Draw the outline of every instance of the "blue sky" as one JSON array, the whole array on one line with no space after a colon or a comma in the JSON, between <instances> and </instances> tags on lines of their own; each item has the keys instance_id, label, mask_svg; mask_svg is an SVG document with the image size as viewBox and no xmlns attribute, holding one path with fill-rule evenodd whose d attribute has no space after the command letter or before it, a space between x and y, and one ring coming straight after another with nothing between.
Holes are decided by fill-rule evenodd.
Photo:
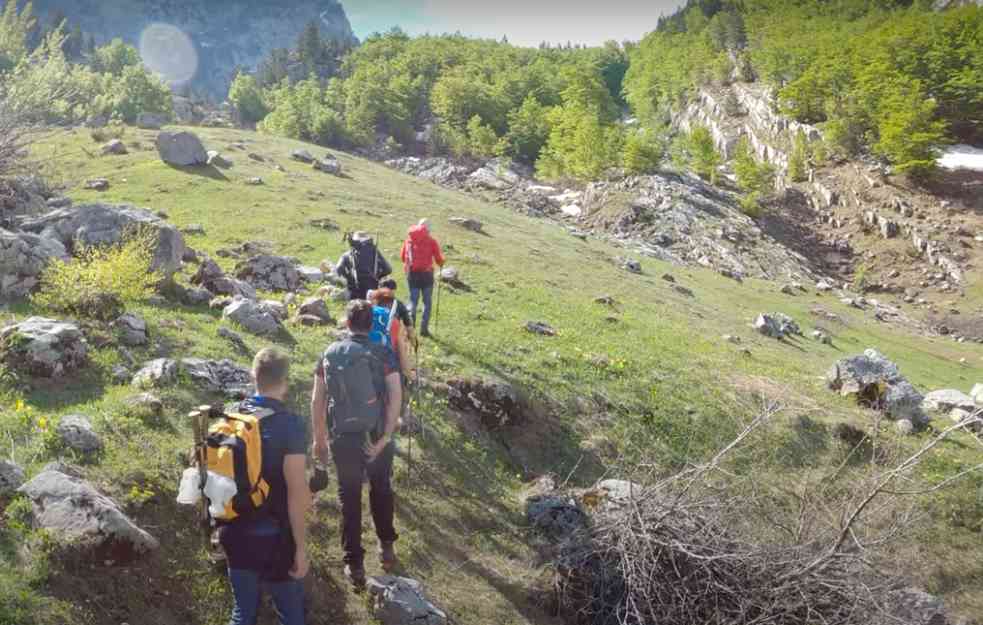
<instances>
[{"instance_id":1,"label":"blue sky","mask_svg":"<svg viewBox=\"0 0 983 625\"><path fill-rule=\"evenodd\" d=\"M669 13L682 4L682 0L341 0L356 35L362 38L375 31L384 31L397 24L411 34L460 32L466 35L499 39L505 34L513 44L535 46L540 42L598 44L610 39L621 41L626 39L637 40L655 27L658 16Z\"/></svg>"}]
</instances>

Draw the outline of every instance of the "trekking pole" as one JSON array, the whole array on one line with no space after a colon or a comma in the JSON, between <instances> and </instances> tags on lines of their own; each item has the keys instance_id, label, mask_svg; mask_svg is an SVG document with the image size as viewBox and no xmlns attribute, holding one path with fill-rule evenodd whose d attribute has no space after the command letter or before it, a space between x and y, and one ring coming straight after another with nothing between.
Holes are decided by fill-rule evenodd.
<instances>
[{"instance_id":1,"label":"trekking pole","mask_svg":"<svg viewBox=\"0 0 983 625\"><path fill-rule=\"evenodd\" d=\"M435 330L439 329L439 320L440 300L442 281L442 277L438 275L437 286L437 295L436 300L434 320L434 324Z\"/></svg>"}]
</instances>

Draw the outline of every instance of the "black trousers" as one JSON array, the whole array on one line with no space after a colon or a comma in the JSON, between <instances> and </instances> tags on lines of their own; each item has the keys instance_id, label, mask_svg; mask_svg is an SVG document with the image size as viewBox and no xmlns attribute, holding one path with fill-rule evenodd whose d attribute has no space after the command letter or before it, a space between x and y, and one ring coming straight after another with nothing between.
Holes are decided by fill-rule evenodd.
<instances>
[{"instance_id":1,"label":"black trousers","mask_svg":"<svg viewBox=\"0 0 983 625\"><path fill-rule=\"evenodd\" d=\"M394 527L394 493L391 482L395 443L391 442L374 462L368 464L364 450L367 438L366 434L343 434L335 437L331 442L331 451L338 477L338 497L342 509L341 530L341 544L346 565L363 566L364 552L361 542L362 493L363 477L367 474L370 484L370 508L377 536L381 542L395 542L398 537Z\"/></svg>"}]
</instances>

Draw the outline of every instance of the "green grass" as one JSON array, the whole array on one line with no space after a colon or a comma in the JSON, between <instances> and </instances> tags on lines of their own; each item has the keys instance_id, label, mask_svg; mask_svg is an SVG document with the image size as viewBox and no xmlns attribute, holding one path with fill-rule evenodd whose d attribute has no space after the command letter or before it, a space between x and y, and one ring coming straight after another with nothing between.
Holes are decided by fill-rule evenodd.
<instances>
[{"instance_id":1,"label":"green grass","mask_svg":"<svg viewBox=\"0 0 983 625\"><path fill-rule=\"evenodd\" d=\"M827 431L838 421L869 425L871 416L826 390L821 376L836 359L874 346L896 362L921 391L953 386L966 390L983 377L979 347L923 337L882 323L829 297L781 295L775 283L752 280L738 283L708 271L643 259L644 275L626 274L612 260L625 252L597 240L582 242L558 227L340 153L344 177L326 176L288 159L296 142L241 131L197 129L209 149L218 149L236 163L231 169L198 171L169 167L157 160L152 133L129 129L126 141L144 146L120 157L91 157L98 149L85 131L66 132L35 149L76 201L126 202L164 212L175 226L203 225L206 235L186 237L192 247L208 254L252 240L270 241L275 252L315 264L341 255L343 231L358 229L373 233L394 265L407 226L426 216L471 292L442 291L435 340L427 344L421 363L432 379L474 374L497 375L523 388L538 407L522 427L505 435L481 431L446 407L443 397L427 394L419 407L433 433L415 441L412 469L404 456L396 463L399 545L406 573L421 580L458 623L553 623L535 592L543 574L522 515L523 481L549 471L580 486L640 463L657 463L663 471L703 457L732 436L740 419L753 413L755 396L781 400L787 408L740 467L790 481L839 457ZM190 513L172 503L191 433L182 415L204 398L184 386L165 392L166 417L159 421L126 414L124 401L134 390L112 385L110 371L122 358L112 346L96 350L91 368L64 383L4 389L10 400L21 395L33 412L30 418L0 409L0 437L14 441L13 456L33 473L57 454L37 420L77 412L90 415L108 443L102 455L81 465L87 477L125 505L134 518L162 540L161 551L127 568L96 568L59 561L29 586L25 601L59 601L72 605L75 623L223 623L230 600L222 574L209 568ZM967 482L944 501L924 500L932 521L903 557L915 559L914 581L941 593L965 615L983 612L976 482ZM216 311L171 305L129 307L147 318L156 345L132 351L140 360L161 356L248 359L215 334L222 321ZM369 623L365 600L346 591L340 572L336 502L326 493L319 498L313 532L313 623ZM293 355L292 405L304 415L314 362L329 341L326 330L290 327L291 337L278 340ZM783 311L796 319L806 334L820 325L835 338L832 348L807 339L779 342L755 335L749 325L758 312ZM973 444L958 437L936 454L928 470L944 475L972 463ZM448 217L473 216L485 223L486 235L455 228ZM550 322L559 336L541 338L522 329L531 320ZM108 178L112 188L104 193L80 190L82 180L95 176ZM681 296L659 277L669 271L696 296ZM333 219L342 229L331 233L307 225L312 218ZM842 323L825 321L811 312L817 306L841 316ZM0 548L0 568L23 566L4 548ZM253 352L271 342L244 334ZM17 318L36 312L27 303L10 311ZM603 294L618 300L614 308L592 302ZM723 333L742 337L740 346L721 340ZM264 186L246 186L245 179L261 175ZM248 151L263 155L266 164L247 159ZM0 592L14 587L0 574ZM792 427L806 416L814 426ZM37 622L62 622L41 613ZM228 271L235 261L215 258ZM375 544L367 523L366 546ZM228 148L241 140L247 150Z\"/></svg>"}]
</instances>

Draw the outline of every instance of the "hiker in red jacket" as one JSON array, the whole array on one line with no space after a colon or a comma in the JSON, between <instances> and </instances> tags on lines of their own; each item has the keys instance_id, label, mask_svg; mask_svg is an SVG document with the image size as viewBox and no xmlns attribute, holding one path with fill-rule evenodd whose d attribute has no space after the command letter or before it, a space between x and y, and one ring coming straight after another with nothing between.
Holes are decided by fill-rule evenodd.
<instances>
[{"instance_id":1,"label":"hiker in red jacket","mask_svg":"<svg viewBox=\"0 0 983 625\"><path fill-rule=\"evenodd\" d=\"M422 293L423 299L423 311L420 336L429 337L429 324L434 283L434 264L443 267L445 260L438 243L430 234L428 219L422 219L417 225L409 228L408 235L402 246L401 256L407 276L410 293L410 310L415 328L419 300Z\"/></svg>"}]
</instances>

